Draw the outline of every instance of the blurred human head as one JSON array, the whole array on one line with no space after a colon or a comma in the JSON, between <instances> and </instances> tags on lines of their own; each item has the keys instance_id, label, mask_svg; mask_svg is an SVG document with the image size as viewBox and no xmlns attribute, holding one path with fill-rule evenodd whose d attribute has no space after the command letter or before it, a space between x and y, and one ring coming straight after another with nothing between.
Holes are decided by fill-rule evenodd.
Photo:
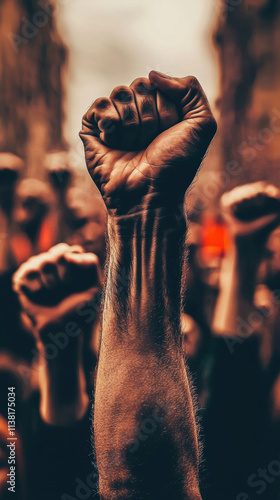
<instances>
[{"instance_id":1,"label":"blurred human head","mask_svg":"<svg viewBox=\"0 0 280 500\"><path fill-rule=\"evenodd\" d=\"M107 212L103 201L99 195L94 193L92 194L75 187L69 189L67 196L67 205L69 210L70 218L69 223L71 227L72 233L67 243L80 245L88 252L92 252L98 255L102 266L105 260L106 240L105 238L107 222Z\"/></svg>"},{"instance_id":2,"label":"blurred human head","mask_svg":"<svg viewBox=\"0 0 280 500\"><path fill-rule=\"evenodd\" d=\"M21 181L16 190L16 200L14 212L14 221L25 231L36 230L48 212L53 199L53 192L48 184L36 179L28 178Z\"/></svg>"},{"instance_id":3,"label":"blurred human head","mask_svg":"<svg viewBox=\"0 0 280 500\"><path fill-rule=\"evenodd\" d=\"M69 165L69 161L68 152L65 150L50 151L45 157L44 166L47 171L49 178L50 182L55 190L62 192L68 187L71 181L72 175L72 170Z\"/></svg>"}]
</instances>

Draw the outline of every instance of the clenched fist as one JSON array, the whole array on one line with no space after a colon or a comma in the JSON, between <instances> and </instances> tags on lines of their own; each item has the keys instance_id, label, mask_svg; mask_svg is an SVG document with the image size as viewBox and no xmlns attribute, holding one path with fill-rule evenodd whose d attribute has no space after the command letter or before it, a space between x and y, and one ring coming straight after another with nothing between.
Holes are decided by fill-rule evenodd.
<instances>
[{"instance_id":1,"label":"clenched fist","mask_svg":"<svg viewBox=\"0 0 280 500\"><path fill-rule=\"evenodd\" d=\"M78 306L93 299L101 289L101 270L98 257L91 253L85 253L81 247L64 244L58 244L47 252L31 258L18 269L13 278L13 288L18 294L23 311L28 317L39 336L38 340L43 342L50 329L62 325L71 318L78 319Z\"/></svg>"},{"instance_id":2,"label":"clenched fist","mask_svg":"<svg viewBox=\"0 0 280 500\"><path fill-rule=\"evenodd\" d=\"M276 187L263 181L247 184L237 187L222 196L221 201L221 207L223 216L228 225L230 232L234 238L245 238L261 232L266 236L275 227L280 223L280 190Z\"/></svg>"},{"instance_id":3,"label":"clenched fist","mask_svg":"<svg viewBox=\"0 0 280 500\"><path fill-rule=\"evenodd\" d=\"M109 98L98 98L84 116L80 135L84 143L87 166L90 174L102 194L108 209L118 214L126 213L132 208L162 207L182 201L185 192L191 183L216 131L216 123L211 112L207 99L199 83L194 77L173 78L152 70L148 79L142 77L134 81L129 87L121 86L114 89Z\"/></svg>"}]
</instances>

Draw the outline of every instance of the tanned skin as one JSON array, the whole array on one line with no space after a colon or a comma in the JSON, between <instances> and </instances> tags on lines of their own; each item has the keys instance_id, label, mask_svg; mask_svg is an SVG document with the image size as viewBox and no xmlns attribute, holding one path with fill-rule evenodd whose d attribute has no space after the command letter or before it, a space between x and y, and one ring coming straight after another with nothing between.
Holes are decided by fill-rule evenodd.
<instances>
[{"instance_id":1,"label":"tanned skin","mask_svg":"<svg viewBox=\"0 0 280 500\"><path fill-rule=\"evenodd\" d=\"M280 224L280 191L275 185L260 181L254 183L246 184L239 186L224 194L221 199L221 212L228 229L232 243L222 265L220 285L220 291L214 314L212 329L219 334L228 334L241 337L244 333L238 322L239 317L246 323L252 312L256 310L254 302L254 295L257 283L258 269L265 254L265 247L270 234Z\"/></svg>"},{"instance_id":2,"label":"tanned skin","mask_svg":"<svg viewBox=\"0 0 280 500\"><path fill-rule=\"evenodd\" d=\"M114 89L110 97L98 99L83 117L83 126L80 135L84 143L86 160L89 173L101 192L108 210L108 225L109 255L104 302L102 336L96 386L94 417L94 431L100 495L103 500L145 499L162 500L201 500L198 480L199 452L193 404L181 346L180 305L181 258L186 228L179 209L183 202L185 192L191 183L216 131L216 125L207 100L198 82L194 77L174 78L152 71L148 79L142 78L135 80L130 87L121 86Z\"/></svg>"},{"instance_id":3,"label":"tanned skin","mask_svg":"<svg viewBox=\"0 0 280 500\"><path fill-rule=\"evenodd\" d=\"M85 304L89 304L101 290L102 275L98 257L92 253L85 253L82 247L75 245L71 246L62 243L52 247L49 251L30 258L23 264L19 268L13 277L13 284L14 290L18 295L22 309L24 324L34 336L38 352L38 378L40 397L40 415L45 422L52 425L65 426L73 424L82 418L88 409L89 401L86 389L86 375L83 362L83 345L88 342L93 326L92 322L87 322L79 314L79 308ZM54 337L59 343L59 348L55 354L48 355L48 345L54 343Z\"/></svg>"}]
</instances>

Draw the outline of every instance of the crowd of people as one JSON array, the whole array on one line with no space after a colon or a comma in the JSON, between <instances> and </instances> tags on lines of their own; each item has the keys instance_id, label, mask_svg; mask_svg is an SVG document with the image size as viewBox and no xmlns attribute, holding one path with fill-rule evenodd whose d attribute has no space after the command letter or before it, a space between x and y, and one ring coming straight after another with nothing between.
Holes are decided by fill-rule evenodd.
<instances>
[{"instance_id":1,"label":"crowd of people","mask_svg":"<svg viewBox=\"0 0 280 500\"><path fill-rule=\"evenodd\" d=\"M172 149L178 157L190 155L196 169L187 179L190 184L213 136L215 127L196 143L191 132L188 153L178 153L178 140L182 141L189 131L177 129L177 138L165 151L169 128L191 123L190 108L208 111L204 95L195 80L165 78L152 71L149 81L141 79L129 87L116 88L110 99L99 99L84 117L82 134L88 168L103 196L105 204L90 180L81 187L69 165L66 152L52 152L44 160L44 180L24 178L25 165L22 159L10 152L0 153L0 295L1 299L0 316L0 499L7 500L14 491L14 498L21 500L81 500L89 498L125 498L231 500L280 499L280 189L261 181L237 187L222 195L215 215L194 208L187 214L188 226L183 263L181 290L176 276L180 259L173 259L174 248L182 239L181 226L185 224L182 211L169 221L174 191L179 198L186 192L166 177L159 180L162 197L142 191L137 179L126 178L126 188L120 187L119 179L131 158L114 155L113 164L121 167L115 177L103 172L91 156L105 158L122 141L122 147L135 140L133 127L117 136L108 133L108 116L116 121L116 109L123 122L131 118L131 93L135 95L140 118L151 112L156 86L159 112L162 119L162 132L143 127L139 150L147 149L153 168L159 156L169 165L164 156ZM188 478L188 488L181 493L175 484L179 479L168 464L178 460L166 427L185 428L180 419L169 421L169 411L185 411L166 374L157 379L156 367L144 382L150 387L166 383L166 389L152 407L151 399L139 417L139 428L130 445L130 470L141 470L141 489L137 482L132 486L143 496L109 493L109 469L126 461L118 440L118 429L125 433L129 426L127 412L133 413L137 399L141 398L142 382L138 379L139 395L131 379L154 364L150 343L161 353L170 341L168 324L164 339L156 333L174 316L174 307L181 311L179 339L191 388L199 445L199 473L200 497L194 483L195 473ZM196 441L188 403L186 411L187 447L190 452L186 468L196 467ZM147 200L148 211L156 213L168 193L168 215L138 216ZM11 449L6 443L14 443L16 467L15 488L10 473ZM12 441L8 423L16 408L16 432ZM169 103L177 100L185 113L182 119ZM124 484L116 474L114 492L125 492ZM164 141L151 151L148 145L165 133ZM159 281L167 258L173 265ZM181 388L180 377L171 366L172 377ZM92 432L92 407L96 404L95 425ZM157 437L166 434L167 451ZM163 490L155 491L152 483L155 477ZM15 393L15 406L8 404L11 391ZM146 327L148 332L142 344L138 339ZM161 301L168 318L157 307L157 300ZM103 450L110 439L114 450ZM153 233L153 244L147 239L148 230ZM141 266L132 256L140 254ZM150 176L146 161L144 177ZM96 372L100 387L96 393ZM119 367L126 366L125 378ZM101 140L95 136L98 125ZM109 168L104 159L101 169ZM181 169L174 163L179 178ZM195 95L190 101L188 89ZM170 345L170 359L175 363Z\"/></svg>"}]
</instances>

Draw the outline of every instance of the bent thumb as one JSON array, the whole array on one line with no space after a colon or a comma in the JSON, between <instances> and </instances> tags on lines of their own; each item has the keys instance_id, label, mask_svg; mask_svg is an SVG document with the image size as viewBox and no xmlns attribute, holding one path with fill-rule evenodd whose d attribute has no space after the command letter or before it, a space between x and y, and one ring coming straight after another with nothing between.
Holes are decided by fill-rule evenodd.
<instances>
[{"instance_id":1,"label":"bent thumb","mask_svg":"<svg viewBox=\"0 0 280 500\"><path fill-rule=\"evenodd\" d=\"M174 78L170 76L160 72L156 71L151 71L149 74L149 78L152 84L153 84L169 98L174 101L178 101L182 99L186 92L188 85L188 81L187 83L188 78Z\"/></svg>"}]
</instances>

